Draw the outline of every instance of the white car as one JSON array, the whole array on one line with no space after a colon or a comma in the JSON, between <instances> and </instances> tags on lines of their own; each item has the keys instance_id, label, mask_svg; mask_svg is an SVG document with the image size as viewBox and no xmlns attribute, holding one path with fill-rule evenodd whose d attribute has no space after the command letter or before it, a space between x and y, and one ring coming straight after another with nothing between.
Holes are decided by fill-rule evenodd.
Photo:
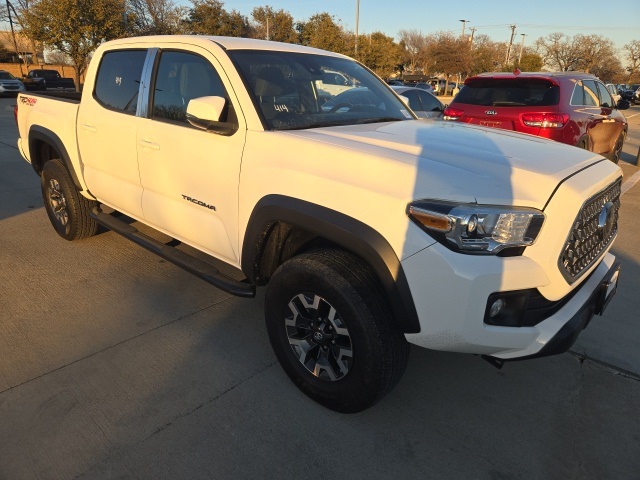
<instances>
[{"instance_id":1,"label":"white car","mask_svg":"<svg viewBox=\"0 0 640 480\"><path fill-rule=\"evenodd\" d=\"M8 71L0 70L0 95L17 95L18 93L25 92L25 88L24 84L10 73Z\"/></svg>"},{"instance_id":2,"label":"white car","mask_svg":"<svg viewBox=\"0 0 640 480\"><path fill-rule=\"evenodd\" d=\"M610 84L606 84L606 87L611 96L614 101L616 105L621 98L621 96L618 92L617 85L608 83Z\"/></svg>"}]
</instances>

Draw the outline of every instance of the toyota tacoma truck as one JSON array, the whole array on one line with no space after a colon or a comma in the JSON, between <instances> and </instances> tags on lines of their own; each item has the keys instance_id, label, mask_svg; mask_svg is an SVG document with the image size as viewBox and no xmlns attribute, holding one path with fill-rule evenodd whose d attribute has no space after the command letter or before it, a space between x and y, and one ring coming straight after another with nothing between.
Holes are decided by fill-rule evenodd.
<instances>
[{"instance_id":1,"label":"toyota tacoma truck","mask_svg":"<svg viewBox=\"0 0 640 480\"><path fill-rule=\"evenodd\" d=\"M410 344L430 349L477 354L499 367L506 361L564 353L595 314L601 314L615 292L620 265L609 251L617 234L622 174L617 165L591 152L537 137L477 126L418 119L387 85L363 65L347 57L307 47L251 39L193 36L119 39L99 46L88 69L83 93L61 97L25 92L17 98L18 148L40 177L45 208L55 231L66 240L79 240L96 234L101 224L229 293L253 298L257 286L265 286L265 319L270 342L284 371L305 394L327 407L340 412L356 412L369 407L390 391L404 373ZM363 94L324 110L317 85L329 71L351 78Z\"/></svg>"}]
</instances>

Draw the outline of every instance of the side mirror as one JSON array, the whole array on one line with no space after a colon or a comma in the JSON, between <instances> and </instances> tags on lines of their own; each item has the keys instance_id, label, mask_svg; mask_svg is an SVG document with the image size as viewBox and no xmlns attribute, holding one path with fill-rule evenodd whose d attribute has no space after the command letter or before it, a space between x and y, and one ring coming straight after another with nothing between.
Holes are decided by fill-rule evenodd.
<instances>
[{"instance_id":1,"label":"side mirror","mask_svg":"<svg viewBox=\"0 0 640 480\"><path fill-rule=\"evenodd\" d=\"M617 102L616 107L619 110L624 110L629 109L631 105L630 101L621 99Z\"/></svg>"},{"instance_id":2,"label":"side mirror","mask_svg":"<svg viewBox=\"0 0 640 480\"><path fill-rule=\"evenodd\" d=\"M404 102L407 107L409 107L409 99L406 97L402 95L399 95L400 99Z\"/></svg>"},{"instance_id":3,"label":"side mirror","mask_svg":"<svg viewBox=\"0 0 640 480\"><path fill-rule=\"evenodd\" d=\"M227 99L217 96L207 96L193 99L188 102L186 113L186 120L193 126L200 129L224 135L232 135L239 126L220 121L227 105Z\"/></svg>"}]
</instances>

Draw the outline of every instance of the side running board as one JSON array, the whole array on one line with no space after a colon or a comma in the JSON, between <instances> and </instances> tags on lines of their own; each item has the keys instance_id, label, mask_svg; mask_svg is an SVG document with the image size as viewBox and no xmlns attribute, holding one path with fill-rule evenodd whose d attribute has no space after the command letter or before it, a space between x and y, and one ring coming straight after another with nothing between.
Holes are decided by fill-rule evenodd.
<instances>
[{"instance_id":1,"label":"side running board","mask_svg":"<svg viewBox=\"0 0 640 480\"><path fill-rule=\"evenodd\" d=\"M90 215L100 224L141 246L202 279L212 285L230 294L241 297L250 298L254 297L256 293L256 286L247 280L237 281L225 275L214 267L176 248L158 241L141 232L134 227L115 217L102 211L98 207L94 207Z\"/></svg>"}]
</instances>

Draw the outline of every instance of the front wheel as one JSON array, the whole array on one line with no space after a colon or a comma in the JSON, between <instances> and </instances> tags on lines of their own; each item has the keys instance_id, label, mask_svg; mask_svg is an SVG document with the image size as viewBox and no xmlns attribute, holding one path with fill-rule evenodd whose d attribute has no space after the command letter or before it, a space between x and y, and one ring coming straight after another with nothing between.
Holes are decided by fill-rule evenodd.
<instances>
[{"instance_id":1,"label":"front wheel","mask_svg":"<svg viewBox=\"0 0 640 480\"><path fill-rule=\"evenodd\" d=\"M393 388L404 372L408 356L408 344L396 325L377 280L367 266L355 256L339 250L320 250L294 257L279 267L268 284L265 303L265 315L270 342L282 367L293 382L309 397L332 410L345 413L359 412L374 404Z\"/></svg>"},{"instance_id":2,"label":"front wheel","mask_svg":"<svg viewBox=\"0 0 640 480\"><path fill-rule=\"evenodd\" d=\"M53 227L60 236L67 240L77 240L94 235L97 231L98 226L96 221L90 217L91 210L97 203L86 198L79 194L64 164L58 158L46 162L41 175L41 188L46 211Z\"/></svg>"}]
</instances>

